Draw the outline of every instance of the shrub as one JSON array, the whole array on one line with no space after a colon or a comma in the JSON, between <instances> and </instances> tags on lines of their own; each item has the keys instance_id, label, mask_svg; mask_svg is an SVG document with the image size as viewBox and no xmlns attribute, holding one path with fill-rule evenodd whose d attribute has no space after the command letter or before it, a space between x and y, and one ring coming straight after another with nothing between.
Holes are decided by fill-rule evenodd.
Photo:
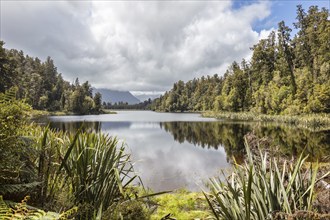
<instances>
[{"instance_id":1,"label":"shrub","mask_svg":"<svg viewBox=\"0 0 330 220\"><path fill-rule=\"evenodd\" d=\"M34 180L33 169L33 165L29 159L28 155L32 152L28 145L28 140L22 137L20 133L26 124L27 111L31 108L23 102L16 99L17 88L12 88L4 94L0 93L0 170L0 193L8 198L9 197L16 197L16 194L23 190L28 191L36 185L24 184ZM21 184L19 185L12 185L14 184Z\"/></svg>"},{"instance_id":2,"label":"shrub","mask_svg":"<svg viewBox=\"0 0 330 220\"><path fill-rule=\"evenodd\" d=\"M150 219L150 214L144 202L142 202L138 200L128 200L118 204L115 208L111 207L102 215L102 219L107 220L109 219L114 220L119 220L123 219L128 220L145 220Z\"/></svg>"}]
</instances>

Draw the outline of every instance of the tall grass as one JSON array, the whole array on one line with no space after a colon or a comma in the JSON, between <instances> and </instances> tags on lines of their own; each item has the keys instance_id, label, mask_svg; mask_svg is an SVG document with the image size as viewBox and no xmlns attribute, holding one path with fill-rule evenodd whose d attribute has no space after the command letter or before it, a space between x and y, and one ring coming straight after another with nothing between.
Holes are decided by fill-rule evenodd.
<instances>
[{"instance_id":1,"label":"tall grass","mask_svg":"<svg viewBox=\"0 0 330 220\"><path fill-rule=\"evenodd\" d=\"M326 130L330 129L330 114L318 114L296 115L273 115L259 114L251 112L217 112L209 111L202 113L202 117L211 117L219 119L227 119L237 121L252 121L269 122L284 123L314 130Z\"/></svg>"},{"instance_id":2,"label":"tall grass","mask_svg":"<svg viewBox=\"0 0 330 220\"><path fill-rule=\"evenodd\" d=\"M292 164L286 161L280 162L274 158L268 158L267 153L258 155L258 156L252 154L247 146L247 159L245 163L241 165L235 164L232 174L229 176L224 175L223 178L218 177L210 179L209 183L210 193L203 192L216 219L247 219L245 220L256 219L260 220L269 219L281 219L294 216L302 213L311 216L317 216L313 209L312 202L315 195L314 189L317 182L321 179L330 174L330 172L317 179L318 165L306 170L304 169L306 159L301 156Z\"/></svg>"}]
</instances>

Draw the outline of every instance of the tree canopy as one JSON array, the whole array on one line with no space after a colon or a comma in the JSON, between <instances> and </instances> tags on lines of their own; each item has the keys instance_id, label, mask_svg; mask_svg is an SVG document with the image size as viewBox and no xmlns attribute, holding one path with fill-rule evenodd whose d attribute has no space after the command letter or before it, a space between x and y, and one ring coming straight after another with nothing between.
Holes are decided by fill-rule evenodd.
<instances>
[{"instance_id":1,"label":"tree canopy","mask_svg":"<svg viewBox=\"0 0 330 220\"><path fill-rule=\"evenodd\" d=\"M87 81L80 85L78 77L73 84L72 84L64 80L61 73L58 72L53 60L49 57L43 62L38 58L34 58L24 54L23 51L18 51L14 49L8 50L4 48L4 42L0 40L0 94L8 90L12 87L18 87L17 95L19 99L23 99L35 109L51 111L69 111L78 114L99 113L101 109L101 94L96 94L93 98L92 88L88 81Z\"/></svg>"}]
</instances>

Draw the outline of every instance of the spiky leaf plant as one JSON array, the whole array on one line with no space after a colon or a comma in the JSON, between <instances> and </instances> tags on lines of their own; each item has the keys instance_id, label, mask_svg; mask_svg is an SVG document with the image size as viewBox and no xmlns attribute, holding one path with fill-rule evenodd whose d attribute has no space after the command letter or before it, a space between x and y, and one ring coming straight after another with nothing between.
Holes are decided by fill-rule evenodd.
<instances>
[{"instance_id":1,"label":"spiky leaf plant","mask_svg":"<svg viewBox=\"0 0 330 220\"><path fill-rule=\"evenodd\" d=\"M75 204L89 204L93 207L93 211L106 209L118 201L126 198L126 189L133 180L137 177L134 172L132 164L130 160L130 155L125 153L125 146L119 144L117 139L106 134L98 133L90 133L78 131L75 135L70 135L70 143L66 153L63 158L62 162L59 169L63 168L68 176L68 181L74 195Z\"/></svg>"},{"instance_id":2,"label":"spiky leaf plant","mask_svg":"<svg viewBox=\"0 0 330 220\"><path fill-rule=\"evenodd\" d=\"M306 159L301 156L293 163L286 161L280 161L275 158L268 158L267 152L266 154L253 155L246 144L247 157L245 163L241 165L235 164L232 169L232 174L228 176L223 173L223 177L212 178L209 183L210 193L203 192L216 219L243 219L247 220L254 219L258 220L273 219L278 219L279 216L294 216L299 211L313 212L312 201L315 194L314 189L316 182L328 175L330 172L319 178L317 178L318 165L309 169L303 169L306 165Z\"/></svg>"}]
</instances>

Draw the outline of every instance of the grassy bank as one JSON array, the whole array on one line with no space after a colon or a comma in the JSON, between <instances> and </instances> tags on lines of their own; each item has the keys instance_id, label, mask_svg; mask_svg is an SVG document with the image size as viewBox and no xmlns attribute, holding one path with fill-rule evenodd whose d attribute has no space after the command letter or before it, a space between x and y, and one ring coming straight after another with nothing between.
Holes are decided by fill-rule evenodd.
<instances>
[{"instance_id":1,"label":"grassy bank","mask_svg":"<svg viewBox=\"0 0 330 220\"><path fill-rule=\"evenodd\" d=\"M267 122L284 123L301 127L305 128L321 130L330 130L330 114L319 114L297 115L272 115L260 114L249 112L242 112L238 113L234 112L220 112L208 111L201 114L204 117L209 117L213 118L230 120L239 121L250 121Z\"/></svg>"},{"instance_id":2,"label":"grassy bank","mask_svg":"<svg viewBox=\"0 0 330 220\"><path fill-rule=\"evenodd\" d=\"M34 109L30 111L29 110L29 114L31 118L36 119L48 116L63 116L72 115L76 115L76 114L72 112L62 111L54 111L36 110ZM100 113L98 114L117 114L115 113L117 112L106 109L102 109Z\"/></svg>"},{"instance_id":3,"label":"grassy bank","mask_svg":"<svg viewBox=\"0 0 330 220\"><path fill-rule=\"evenodd\" d=\"M190 192L186 190L182 189L171 193L161 195L154 198L155 202L159 204L156 211L151 215L151 220L158 220L163 218L166 216L170 217L173 219L206 219L211 216L211 211L204 196L201 192Z\"/></svg>"},{"instance_id":4,"label":"grassy bank","mask_svg":"<svg viewBox=\"0 0 330 220\"><path fill-rule=\"evenodd\" d=\"M66 112L62 111L56 111L52 112L43 110L34 110L34 109L29 112L30 117L34 119L37 118L41 118L47 116L58 116L73 115L73 113Z\"/></svg>"}]
</instances>

